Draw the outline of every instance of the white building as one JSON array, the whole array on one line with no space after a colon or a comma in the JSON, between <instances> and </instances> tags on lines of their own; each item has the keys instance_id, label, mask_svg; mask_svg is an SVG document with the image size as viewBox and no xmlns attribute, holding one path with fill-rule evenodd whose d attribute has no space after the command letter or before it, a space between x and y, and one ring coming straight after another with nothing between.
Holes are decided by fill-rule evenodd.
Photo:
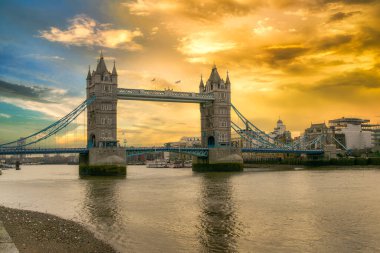
<instances>
[{"instance_id":1,"label":"white building","mask_svg":"<svg viewBox=\"0 0 380 253\"><path fill-rule=\"evenodd\" d=\"M374 145L372 139L372 131L366 131L362 129L362 124L370 122L369 120L356 118L344 118L329 120L330 125L334 130L336 137L340 136L342 137L338 139L344 144L347 149L363 149L372 148Z\"/></svg>"},{"instance_id":2,"label":"white building","mask_svg":"<svg viewBox=\"0 0 380 253\"><path fill-rule=\"evenodd\" d=\"M291 141L291 132L286 130L286 126L281 119L279 119L275 128L274 127L274 131L269 134L270 137L274 139L283 143L290 143Z\"/></svg>"},{"instance_id":3,"label":"white building","mask_svg":"<svg viewBox=\"0 0 380 253\"><path fill-rule=\"evenodd\" d=\"M277 126L275 127L273 132L271 133L272 137L276 137L282 135L286 132L286 126L284 125L282 120L280 118L277 122Z\"/></svg>"}]
</instances>

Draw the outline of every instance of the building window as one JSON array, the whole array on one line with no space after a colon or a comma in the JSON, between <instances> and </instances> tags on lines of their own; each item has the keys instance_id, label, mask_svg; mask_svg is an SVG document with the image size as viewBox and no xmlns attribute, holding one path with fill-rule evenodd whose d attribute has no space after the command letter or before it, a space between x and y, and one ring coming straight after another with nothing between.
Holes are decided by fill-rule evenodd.
<instances>
[{"instance_id":1,"label":"building window","mask_svg":"<svg viewBox=\"0 0 380 253\"><path fill-rule=\"evenodd\" d=\"M228 114L228 110L224 108L220 108L219 110L219 114L226 115Z\"/></svg>"},{"instance_id":2,"label":"building window","mask_svg":"<svg viewBox=\"0 0 380 253\"><path fill-rule=\"evenodd\" d=\"M220 127L227 127L227 121L223 121L225 120L221 121L220 122Z\"/></svg>"},{"instance_id":3,"label":"building window","mask_svg":"<svg viewBox=\"0 0 380 253\"><path fill-rule=\"evenodd\" d=\"M105 85L107 84L103 85L103 90L104 92L108 92L111 93L112 91L112 85Z\"/></svg>"},{"instance_id":4,"label":"building window","mask_svg":"<svg viewBox=\"0 0 380 253\"><path fill-rule=\"evenodd\" d=\"M112 104L101 104L101 110L104 111L111 111L112 109Z\"/></svg>"},{"instance_id":5,"label":"building window","mask_svg":"<svg viewBox=\"0 0 380 253\"><path fill-rule=\"evenodd\" d=\"M218 137L220 143L221 142L227 142L227 133L220 133Z\"/></svg>"}]
</instances>

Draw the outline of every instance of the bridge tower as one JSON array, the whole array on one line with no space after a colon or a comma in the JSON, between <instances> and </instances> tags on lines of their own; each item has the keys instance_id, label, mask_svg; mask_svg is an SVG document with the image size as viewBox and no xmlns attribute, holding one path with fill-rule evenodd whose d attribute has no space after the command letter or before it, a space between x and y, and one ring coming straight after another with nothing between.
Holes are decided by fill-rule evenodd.
<instances>
[{"instance_id":1,"label":"bridge tower","mask_svg":"<svg viewBox=\"0 0 380 253\"><path fill-rule=\"evenodd\" d=\"M209 157L206 159L196 158L194 162L193 169L198 170L242 170L242 162L241 151L231 146L231 84L228 71L225 82L220 76L215 65L214 65L205 86L202 77L201 78L199 86L199 92L202 94L213 94L214 98L215 98L213 102L205 103L200 103L201 123L201 137L202 147L209 147Z\"/></svg>"},{"instance_id":2,"label":"bridge tower","mask_svg":"<svg viewBox=\"0 0 380 253\"><path fill-rule=\"evenodd\" d=\"M103 54L101 53L95 70L91 73L89 68L88 74L86 79L87 83L87 99L96 95L96 99L87 109L87 134L88 146L89 148L96 147L108 147L117 146L117 86L118 88L117 79L117 74L115 62L113 68L112 73L108 71L104 59Z\"/></svg>"},{"instance_id":3,"label":"bridge tower","mask_svg":"<svg viewBox=\"0 0 380 253\"><path fill-rule=\"evenodd\" d=\"M215 99L213 103L203 103L200 105L201 117L201 136L202 146L211 148L218 147L229 146L231 142L231 112L231 85L229 77L227 72L226 82L220 76L215 65L214 64L210 76L204 86L202 76L200 81L199 92L203 93L213 94Z\"/></svg>"},{"instance_id":4,"label":"bridge tower","mask_svg":"<svg viewBox=\"0 0 380 253\"><path fill-rule=\"evenodd\" d=\"M91 72L89 68L86 80L87 100L91 97L96 97L95 101L87 107L87 145L89 149L89 153L86 159L82 156L82 162L80 168L81 175L117 175L126 173L126 153L124 149L119 147L117 140L117 92L118 84L116 67L114 63L112 72L108 71L102 52L97 64L96 69Z\"/></svg>"}]
</instances>

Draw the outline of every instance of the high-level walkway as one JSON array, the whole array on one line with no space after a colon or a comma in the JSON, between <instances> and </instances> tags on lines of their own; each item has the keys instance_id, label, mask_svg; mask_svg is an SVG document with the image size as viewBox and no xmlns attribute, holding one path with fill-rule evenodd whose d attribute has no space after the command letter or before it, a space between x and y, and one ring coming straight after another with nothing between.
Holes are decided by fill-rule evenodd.
<instances>
[{"instance_id":1,"label":"high-level walkway","mask_svg":"<svg viewBox=\"0 0 380 253\"><path fill-rule=\"evenodd\" d=\"M189 92L181 92L169 90L156 90L134 89L118 88L117 98L123 100L129 100L152 101L170 102L191 103L201 103L210 102L214 101L214 97L212 94L208 94Z\"/></svg>"}]
</instances>

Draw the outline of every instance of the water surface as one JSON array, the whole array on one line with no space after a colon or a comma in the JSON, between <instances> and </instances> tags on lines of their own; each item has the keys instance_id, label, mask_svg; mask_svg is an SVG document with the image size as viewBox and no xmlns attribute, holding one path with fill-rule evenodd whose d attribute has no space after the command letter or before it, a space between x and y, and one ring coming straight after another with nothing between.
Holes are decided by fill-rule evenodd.
<instances>
[{"instance_id":1,"label":"water surface","mask_svg":"<svg viewBox=\"0 0 380 253\"><path fill-rule=\"evenodd\" d=\"M37 166L22 166L22 171L6 170L0 178L0 205L49 213L83 223L99 237L106 240L121 252L372 252L380 252L380 170L286 171L227 173L193 173L191 169L149 168L142 166L128 166L127 179L79 179L77 165L39 165Z\"/></svg>"}]
</instances>

